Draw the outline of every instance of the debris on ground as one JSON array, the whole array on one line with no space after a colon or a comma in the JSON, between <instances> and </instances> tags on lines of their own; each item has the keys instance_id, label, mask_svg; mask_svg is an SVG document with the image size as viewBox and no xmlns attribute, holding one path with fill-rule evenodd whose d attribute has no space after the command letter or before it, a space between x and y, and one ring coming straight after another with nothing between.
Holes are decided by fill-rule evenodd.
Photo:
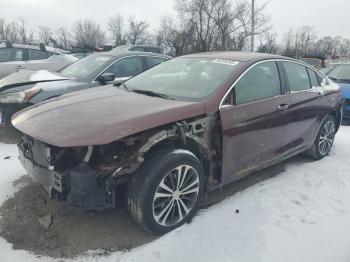
<instances>
[{"instance_id":1,"label":"debris on ground","mask_svg":"<svg viewBox=\"0 0 350 262\"><path fill-rule=\"evenodd\" d=\"M48 229L50 226L52 221L52 217L49 213L48 215L38 218L38 222L46 229Z\"/></svg>"}]
</instances>

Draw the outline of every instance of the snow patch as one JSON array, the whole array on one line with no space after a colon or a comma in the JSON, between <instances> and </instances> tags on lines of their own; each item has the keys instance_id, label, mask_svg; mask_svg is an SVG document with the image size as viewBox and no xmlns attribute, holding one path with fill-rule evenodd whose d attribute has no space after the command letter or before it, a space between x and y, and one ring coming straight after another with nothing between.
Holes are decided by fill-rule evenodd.
<instances>
[{"instance_id":1,"label":"snow patch","mask_svg":"<svg viewBox=\"0 0 350 262\"><path fill-rule=\"evenodd\" d=\"M33 81L53 80L65 79L67 78L61 77L59 76L46 70L39 70L34 74L30 76L30 80Z\"/></svg>"}]
</instances>

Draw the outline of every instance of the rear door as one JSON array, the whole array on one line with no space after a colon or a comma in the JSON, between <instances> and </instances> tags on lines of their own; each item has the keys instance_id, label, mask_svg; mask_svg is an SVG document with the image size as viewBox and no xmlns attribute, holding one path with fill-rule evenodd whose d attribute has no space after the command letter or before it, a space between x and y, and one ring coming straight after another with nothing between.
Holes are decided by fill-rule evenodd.
<instances>
[{"instance_id":1,"label":"rear door","mask_svg":"<svg viewBox=\"0 0 350 262\"><path fill-rule=\"evenodd\" d=\"M1 78L25 68L26 63L25 60L25 54L24 49L20 48L1 48L0 51L0 78Z\"/></svg>"},{"instance_id":2,"label":"rear door","mask_svg":"<svg viewBox=\"0 0 350 262\"><path fill-rule=\"evenodd\" d=\"M32 70L41 70L45 69L46 70L51 71L52 67L53 67L53 63L48 60L52 53L49 54L48 52L42 50L32 49L27 49L28 53L28 59L27 63L26 68Z\"/></svg>"},{"instance_id":3,"label":"rear door","mask_svg":"<svg viewBox=\"0 0 350 262\"><path fill-rule=\"evenodd\" d=\"M285 113L288 109L289 100L284 94L284 85L280 77L281 73L275 61L267 61L258 64L249 69L237 83L234 87L231 93L228 94L220 108L220 115L222 124L223 138L223 159L222 184L232 181L258 167L268 165L282 156L284 151L285 139L287 124Z\"/></svg>"},{"instance_id":4,"label":"rear door","mask_svg":"<svg viewBox=\"0 0 350 262\"><path fill-rule=\"evenodd\" d=\"M308 147L318 130L320 119L322 119L326 112L324 107L322 107L323 91L322 87L321 87L315 71L301 64L291 61L282 62L285 73L289 92L288 96L290 100L290 105L287 116L288 120L288 130L286 135L288 151L297 151Z\"/></svg>"}]
</instances>

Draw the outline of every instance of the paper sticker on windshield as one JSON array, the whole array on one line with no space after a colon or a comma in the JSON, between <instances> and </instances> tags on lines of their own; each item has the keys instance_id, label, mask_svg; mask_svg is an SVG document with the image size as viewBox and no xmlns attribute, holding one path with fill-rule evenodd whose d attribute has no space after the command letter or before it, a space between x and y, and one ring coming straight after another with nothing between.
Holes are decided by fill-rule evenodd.
<instances>
[{"instance_id":1,"label":"paper sticker on windshield","mask_svg":"<svg viewBox=\"0 0 350 262\"><path fill-rule=\"evenodd\" d=\"M108 60L110 58L108 57L99 57L95 60L98 61L103 61L103 62Z\"/></svg>"},{"instance_id":2,"label":"paper sticker on windshield","mask_svg":"<svg viewBox=\"0 0 350 262\"><path fill-rule=\"evenodd\" d=\"M216 63L229 65L233 66L238 64L238 62L236 61L225 59L215 59L211 62L214 63Z\"/></svg>"}]
</instances>

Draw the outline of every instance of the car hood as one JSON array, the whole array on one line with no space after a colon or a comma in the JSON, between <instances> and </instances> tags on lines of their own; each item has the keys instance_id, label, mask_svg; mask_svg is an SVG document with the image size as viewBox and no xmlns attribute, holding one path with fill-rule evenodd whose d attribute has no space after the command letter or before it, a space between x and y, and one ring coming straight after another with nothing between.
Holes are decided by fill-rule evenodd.
<instances>
[{"instance_id":1,"label":"car hood","mask_svg":"<svg viewBox=\"0 0 350 262\"><path fill-rule=\"evenodd\" d=\"M169 100L161 98L148 96L122 90L112 86L104 86L78 92L71 93L33 106L18 113L12 119L12 124L23 133L49 144L61 147L68 147L107 144L122 138L145 130L188 118L205 114L205 107L203 103L197 102L188 102Z\"/></svg>"},{"instance_id":2,"label":"car hood","mask_svg":"<svg viewBox=\"0 0 350 262\"><path fill-rule=\"evenodd\" d=\"M60 81L70 79L57 73L54 73L44 70L35 71L31 70L21 70L18 72L12 73L12 74L0 80L0 92L2 92L9 89L21 86L25 86L34 84L42 82L56 81Z\"/></svg>"},{"instance_id":3,"label":"car hood","mask_svg":"<svg viewBox=\"0 0 350 262\"><path fill-rule=\"evenodd\" d=\"M346 83L338 83L338 84L340 87L342 98L346 99L350 99L350 84Z\"/></svg>"}]
</instances>

